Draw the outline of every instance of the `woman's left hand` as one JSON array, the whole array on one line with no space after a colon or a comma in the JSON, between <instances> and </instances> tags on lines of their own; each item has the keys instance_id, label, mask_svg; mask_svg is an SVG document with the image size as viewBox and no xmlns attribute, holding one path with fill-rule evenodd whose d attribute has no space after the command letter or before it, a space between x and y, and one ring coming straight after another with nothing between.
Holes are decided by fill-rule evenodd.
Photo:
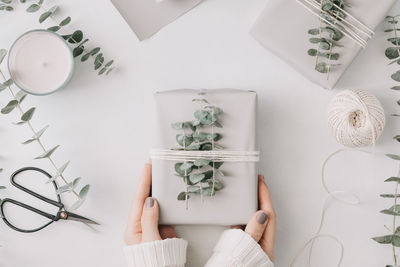
<instances>
[{"instance_id":1,"label":"woman's left hand","mask_svg":"<svg viewBox=\"0 0 400 267\"><path fill-rule=\"evenodd\" d=\"M152 168L151 161L144 166L139 184L132 202L128 222L124 236L125 243L128 245L132 245L136 244L177 237L173 226L158 226L159 212L159 208L157 200L151 197L150 196L150 192L152 177Z\"/></svg>"}]
</instances>

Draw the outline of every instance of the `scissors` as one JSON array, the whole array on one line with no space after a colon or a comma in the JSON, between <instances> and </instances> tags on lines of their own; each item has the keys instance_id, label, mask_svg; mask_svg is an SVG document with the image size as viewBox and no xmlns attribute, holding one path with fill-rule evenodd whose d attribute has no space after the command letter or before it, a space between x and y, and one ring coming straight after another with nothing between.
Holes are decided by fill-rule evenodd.
<instances>
[{"instance_id":1,"label":"scissors","mask_svg":"<svg viewBox=\"0 0 400 267\"><path fill-rule=\"evenodd\" d=\"M57 192L58 188L57 184L55 180L51 181L56 191L57 201L48 198L30 190L27 188L19 184L15 181L15 177L19 174L26 171L34 171L39 172L46 176L50 179L52 176L45 171L39 168L33 167L26 167L18 170L13 173L10 178L10 181L12 185L21 190L32 196L52 205L58 207L58 211L55 215L45 212L26 204L13 199L6 198L1 201L0 208L0 214L2 218L7 225L14 230L25 233L31 233L36 232L43 229L48 226L54 222L61 220L68 220L79 221L83 223L92 224L99 224L94 221L90 219L84 217L67 211L65 208L60 196ZM22 229L13 225L6 217L3 209L6 203L11 203L36 213L40 215L49 219L50 221L42 226L31 230Z\"/></svg>"}]
</instances>

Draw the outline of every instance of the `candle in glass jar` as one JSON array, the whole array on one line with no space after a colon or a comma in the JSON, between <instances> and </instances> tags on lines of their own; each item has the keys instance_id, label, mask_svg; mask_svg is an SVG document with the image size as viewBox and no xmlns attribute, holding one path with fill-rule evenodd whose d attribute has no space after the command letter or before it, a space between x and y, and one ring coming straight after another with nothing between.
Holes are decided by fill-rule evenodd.
<instances>
[{"instance_id":1,"label":"candle in glass jar","mask_svg":"<svg viewBox=\"0 0 400 267\"><path fill-rule=\"evenodd\" d=\"M49 94L61 88L68 83L72 75L74 63L71 50L62 37L52 32L44 30L34 30L24 34L16 40L10 50L8 64L10 75L16 85L20 88L28 93L39 95L44 95Z\"/></svg>"}]
</instances>

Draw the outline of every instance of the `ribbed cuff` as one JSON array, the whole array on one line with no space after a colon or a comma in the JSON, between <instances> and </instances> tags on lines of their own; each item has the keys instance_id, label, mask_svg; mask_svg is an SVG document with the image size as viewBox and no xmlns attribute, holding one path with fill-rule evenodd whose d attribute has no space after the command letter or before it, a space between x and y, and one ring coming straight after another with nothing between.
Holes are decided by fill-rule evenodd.
<instances>
[{"instance_id":1,"label":"ribbed cuff","mask_svg":"<svg viewBox=\"0 0 400 267\"><path fill-rule=\"evenodd\" d=\"M188 242L182 239L175 238L171 239L159 240L125 247L124 250L128 266L131 267L160 267L169 266L180 267L184 267L186 260L186 253Z\"/></svg>"},{"instance_id":2,"label":"ribbed cuff","mask_svg":"<svg viewBox=\"0 0 400 267\"><path fill-rule=\"evenodd\" d=\"M214 249L214 253L206 265L206 267L273 267L274 265L259 245L250 235L239 229L225 230Z\"/></svg>"}]
</instances>

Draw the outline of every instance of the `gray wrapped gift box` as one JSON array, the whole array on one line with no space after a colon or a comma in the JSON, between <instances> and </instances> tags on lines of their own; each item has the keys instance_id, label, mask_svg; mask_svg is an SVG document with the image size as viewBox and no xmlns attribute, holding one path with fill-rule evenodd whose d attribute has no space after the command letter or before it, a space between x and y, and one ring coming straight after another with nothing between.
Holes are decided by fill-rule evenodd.
<instances>
[{"instance_id":1,"label":"gray wrapped gift box","mask_svg":"<svg viewBox=\"0 0 400 267\"><path fill-rule=\"evenodd\" d=\"M309 29L318 27L319 23L319 19L308 11L294 0L269 0L265 8L257 20L251 31L252 36L263 46L277 55L303 75L313 82L329 89L333 88L347 68L351 63L361 49L358 45L345 36L340 42L345 47L339 48L340 57L337 63L341 65L332 69L328 80L326 75L318 72L314 70L315 58L307 54L308 49L316 47L307 40L311 37L307 33ZM374 31L384 18L396 0L351 0L347 1L351 6L347 11Z\"/></svg>"},{"instance_id":2,"label":"gray wrapped gift box","mask_svg":"<svg viewBox=\"0 0 400 267\"><path fill-rule=\"evenodd\" d=\"M165 0L161 2L157 2L156 0L110 0L114 5L128 24L136 34L139 40L141 41L150 37L156 33L164 27L178 18L202 2L202 0Z\"/></svg>"},{"instance_id":3,"label":"gray wrapped gift box","mask_svg":"<svg viewBox=\"0 0 400 267\"><path fill-rule=\"evenodd\" d=\"M251 162L225 162L220 169L225 173L225 177L219 178L225 187L214 196L204 196L203 203L199 195L192 196L188 201L188 210L185 209L185 201L178 201L177 196L180 192L185 191L185 184L182 178L175 175L174 166L176 162L163 160L153 159L152 196L159 200L160 210L160 224L200 224L233 225L246 224L258 207L257 196L257 163ZM257 151L256 128L257 96L255 92L229 89L218 89L216 90L201 90L207 93L205 97L211 104L222 108L224 112L219 118L224 127L215 131L222 134L223 138L217 142L226 150ZM163 92L154 93L155 108L154 127L154 149L170 149L180 147L176 142L176 136L179 132L171 127L171 123L192 120L194 111L200 107L191 100L198 97L199 90L189 90L183 89Z\"/></svg>"}]
</instances>

